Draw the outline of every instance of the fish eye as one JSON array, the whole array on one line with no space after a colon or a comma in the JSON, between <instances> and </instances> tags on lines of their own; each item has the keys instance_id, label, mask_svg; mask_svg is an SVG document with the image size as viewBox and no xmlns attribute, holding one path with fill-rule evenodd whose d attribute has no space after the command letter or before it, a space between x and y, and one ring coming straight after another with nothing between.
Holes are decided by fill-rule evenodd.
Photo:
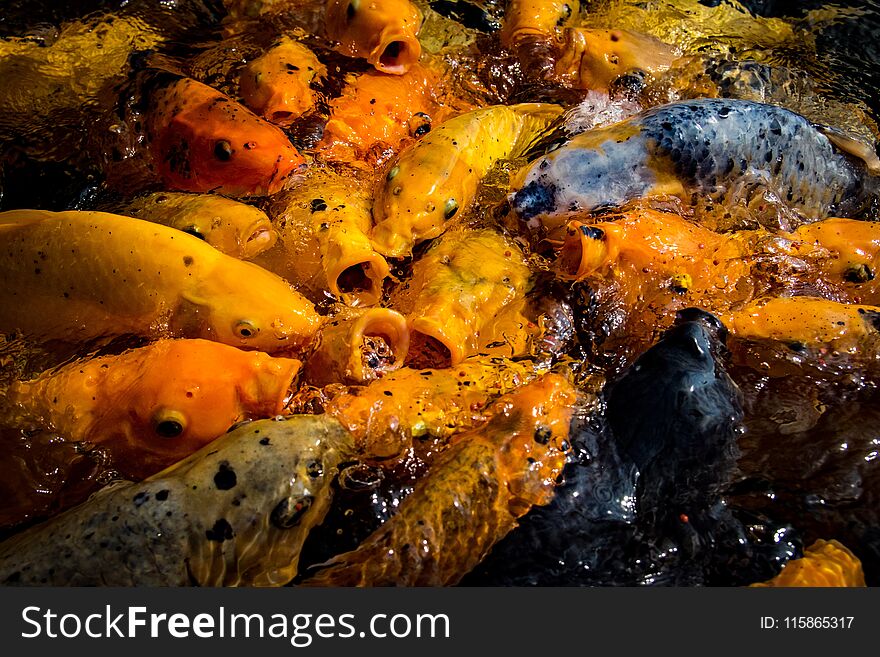
<instances>
[{"instance_id":1,"label":"fish eye","mask_svg":"<svg viewBox=\"0 0 880 657\"><path fill-rule=\"evenodd\" d=\"M416 112L408 123L411 136L418 138L430 132L431 128L431 117L423 112Z\"/></svg>"},{"instance_id":2,"label":"fish eye","mask_svg":"<svg viewBox=\"0 0 880 657\"><path fill-rule=\"evenodd\" d=\"M251 322L247 320L241 320L234 325L234 334L241 338L246 339L254 337L259 333L259 328Z\"/></svg>"},{"instance_id":3,"label":"fish eye","mask_svg":"<svg viewBox=\"0 0 880 657\"><path fill-rule=\"evenodd\" d=\"M311 506L314 498L310 495L305 495L296 499L286 498L282 499L275 507L270 514L270 519L273 525L280 529L289 529L296 526Z\"/></svg>"},{"instance_id":4,"label":"fish eye","mask_svg":"<svg viewBox=\"0 0 880 657\"><path fill-rule=\"evenodd\" d=\"M169 439L178 437L186 430L186 419L180 412L167 409L160 409L154 413L152 420L152 425L154 433L161 438Z\"/></svg>"},{"instance_id":5,"label":"fish eye","mask_svg":"<svg viewBox=\"0 0 880 657\"><path fill-rule=\"evenodd\" d=\"M390 181L394 179L399 173L400 169L400 167L396 165L396 166L392 167L388 173L387 176L387 180Z\"/></svg>"},{"instance_id":6,"label":"fish eye","mask_svg":"<svg viewBox=\"0 0 880 657\"><path fill-rule=\"evenodd\" d=\"M229 161L232 157L234 151L229 141L223 140L218 140L214 146L214 156L221 161Z\"/></svg>"},{"instance_id":7,"label":"fish eye","mask_svg":"<svg viewBox=\"0 0 880 657\"><path fill-rule=\"evenodd\" d=\"M202 240L206 239L204 234L198 230L197 226L191 225L183 228L182 227L182 231L189 234Z\"/></svg>"},{"instance_id":8,"label":"fish eye","mask_svg":"<svg viewBox=\"0 0 880 657\"><path fill-rule=\"evenodd\" d=\"M456 213L458 209L458 202L454 199L448 199L445 204L444 209L444 218L448 220L453 217Z\"/></svg>"}]
</instances>

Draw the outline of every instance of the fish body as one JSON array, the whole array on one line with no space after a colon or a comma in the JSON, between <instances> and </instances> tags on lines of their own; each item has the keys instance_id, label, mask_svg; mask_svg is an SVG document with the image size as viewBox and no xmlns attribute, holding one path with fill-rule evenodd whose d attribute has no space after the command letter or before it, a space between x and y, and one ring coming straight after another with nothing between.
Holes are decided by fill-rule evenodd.
<instances>
[{"instance_id":1,"label":"fish body","mask_svg":"<svg viewBox=\"0 0 880 657\"><path fill-rule=\"evenodd\" d=\"M160 340L121 354L77 361L43 373L31 380L14 382L3 394L4 420L19 426L36 426L53 431L71 441L87 441L106 447L112 456L114 466L128 477L143 478L175 463L226 432L229 427L244 420L271 417L282 412L285 399L302 365L298 360L272 357L262 352L245 351L210 340Z\"/></svg>"},{"instance_id":2,"label":"fish body","mask_svg":"<svg viewBox=\"0 0 880 657\"><path fill-rule=\"evenodd\" d=\"M314 93L309 85L316 80L326 76L326 68L307 47L286 35L259 57L248 63L241 73L239 86L243 104L275 125L286 126L313 109L315 104Z\"/></svg>"},{"instance_id":3,"label":"fish body","mask_svg":"<svg viewBox=\"0 0 880 657\"><path fill-rule=\"evenodd\" d=\"M165 184L175 190L198 192L213 191L232 196L267 195L279 191L293 173L299 170L305 161L280 128L264 120L223 93L192 79L180 78L168 83L158 83L149 95L146 125L154 166Z\"/></svg>"},{"instance_id":4,"label":"fish body","mask_svg":"<svg viewBox=\"0 0 880 657\"><path fill-rule=\"evenodd\" d=\"M787 562L775 577L765 582L752 584L753 587L866 587L864 575L860 561L848 548L838 541L818 539L804 550L804 557Z\"/></svg>"},{"instance_id":5,"label":"fish body","mask_svg":"<svg viewBox=\"0 0 880 657\"><path fill-rule=\"evenodd\" d=\"M183 461L140 483L122 482L103 489L81 505L0 543L0 580L4 585L71 586L279 586L288 583L296 573L299 551L310 529L322 520L331 500L330 486L338 464L352 453L350 435L334 420L313 416L292 416L284 420L262 420L243 425Z\"/></svg>"},{"instance_id":6,"label":"fish body","mask_svg":"<svg viewBox=\"0 0 880 657\"><path fill-rule=\"evenodd\" d=\"M536 370L526 361L515 361L499 358L466 359L454 368L417 370L407 367L391 372L361 388L336 394L324 404L324 411L339 420L355 437L359 452L368 458L385 459L401 455L413 445L413 439L437 439L446 443L454 433L473 429L483 422L493 399L511 392L536 378Z\"/></svg>"},{"instance_id":7,"label":"fish body","mask_svg":"<svg viewBox=\"0 0 880 657\"><path fill-rule=\"evenodd\" d=\"M200 337L236 346L271 352L302 349L310 343L322 322L311 304L282 279L256 265L224 255L201 240L175 229L137 219L100 212L16 210L0 214L0 241L3 245L0 271L5 284L0 295L0 331L20 330L30 337L74 342L126 334L156 337L169 333L184 337Z\"/></svg>"},{"instance_id":8,"label":"fish body","mask_svg":"<svg viewBox=\"0 0 880 657\"><path fill-rule=\"evenodd\" d=\"M398 75L405 73L421 56L421 45L417 37L422 23L422 12L408 0L328 0L326 4L326 17L325 28L328 37L338 43L337 50L347 56L366 58L370 64L383 73Z\"/></svg>"},{"instance_id":9,"label":"fish body","mask_svg":"<svg viewBox=\"0 0 880 657\"><path fill-rule=\"evenodd\" d=\"M277 239L277 234L265 212L256 207L215 194L193 194L178 192L156 192L135 199L116 209L118 213L170 226L204 240L213 247L228 255L247 260L272 247Z\"/></svg>"},{"instance_id":10,"label":"fish body","mask_svg":"<svg viewBox=\"0 0 880 657\"><path fill-rule=\"evenodd\" d=\"M557 478L564 464L569 425L578 394L565 378L555 374L548 374L495 402L493 418L483 427L464 434L432 464L430 472L416 484L415 489L401 504L396 514L382 525L355 550L335 557L325 568L302 583L309 586L435 586L454 585L486 555L494 544L516 526L518 520L532 505L545 504L551 499Z\"/></svg>"},{"instance_id":11,"label":"fish body","mask_svg":"<svg viewBox=\"0 0 880 657\"><path fill-rule=\"evenodd\" d=\"M553 228L572 213L585 213L647 196L672 195L696 205L701 198L728 210L737 205L769 204L765 195L772 192L783 205L801 216L800 223L861 212L872 196L862 164L836 151L827 137L801 116L774 105L728 99L699 99L659 106L613 125L578 134L562 146L526 166L510 202L519 219Z\"/></svg>"},{"instance_id":12,"label":"fish body","mask_svg":"<svg viewBox=\"0 0 880 657\"><path fill-rule=\"evenodd\" d=\"M401 257L409 255L416 243L439 236L456 213L461 216L475 198L480 181L499 160L517 156L562 113L562 108L553 104L525 103L511 106L498 105L471 111L448 120L401 153L391 166L378 190L373 210L375 225L371 239L377 251L389 257Z\"/></svg>"}]
</instances>

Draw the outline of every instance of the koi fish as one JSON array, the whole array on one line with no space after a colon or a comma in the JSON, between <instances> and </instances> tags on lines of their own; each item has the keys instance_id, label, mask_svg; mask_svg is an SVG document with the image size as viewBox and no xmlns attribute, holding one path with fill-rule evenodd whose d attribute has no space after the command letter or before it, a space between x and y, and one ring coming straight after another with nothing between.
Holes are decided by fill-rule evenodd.
<instances>
[{"instance_id":1,"label":"koi fish","mask_svg":"<svg viewBox=\"0 0 880 657\"><path fill-rule=\"evenodd\" d=\"M735 338L752 341L771 341L795 346L797 351L822 348L841 354L857 354L866 341L870 341L875 347L871 354L876 353L880 333L880 308L873 306L841 303L815 297L797 296L793 297L773 297L759 299L722 316L722 320Z\"/></svg>"},{"instance_id":2,"label":"koi fish","mask_svg":"<svg viewBox=\"0 0 880 657\"><path fill-rule=\"evenodd\" d=\"M321 159L372 168L383 163L409 141L421 138L431 130L433 125L440 124L454 113L454 107L462 105L461 99L445 98L438 73L417 63L398 77L371 70L357 76L349 75L342 93L330 101L330 115L317 148Z\"/></svg>"},{"instance_id":3,"label":"koi fish","mask_svg":"<svg viewBox=\"0 0 880 657\"><path fill-rule=\"evenodd\" d=\"M306 46L286 35L259 57L249 62L240 75L239 89L243 104L275 125L286 126L313 109L315 104L314 93L310 87L313 82L326 76L326 68Z\"/></svg>"},{"instance_id":4,"label":"koi fish","mask_svg":"<svg viewBox=\"0 0 880 657\"><path fill-rule=\"evenodd\" d=\"M428 474L416 483L414 491L401 504L396 513L353 551L336 556L314 575L302 581L304 586L453 586L485 557L495 543L516 527L518 519L533 506L549 503L565 462L570 422L577 398L577 392L563 376L548 374L497 401L492 407L492 417L487 425L462 435L434 461Z\"/></svg>"},{"instance_id":5,"label":"koi fish","mask_svg":"<svg viewBox=\"0 0 880 657\"><path fill-rule=\"evenodd\" d=\"M291 176L306 162L282 131L219 91L192 79L183 78L164 84L159 83L149 94L146 126L154 165L165 184L176 190L199 192L213 191L232 196L267 195L279 191Z\"/></svg>"},{"instance_id":6,"label":"koi fish","mask_svg":"<svg viewBox=\"0 0 880 657\"><path fill-rule=\"evenodd\" d=\"M323 404L324 411L338 420L354 435L359 453L366 458L387 459L400 455L412 446L412 439L430 437L445 443L456 433L473 429L485 421L492 400L534 380L537 375L536 369L527 361L516 361L500 358L472 358L459 363L455 368L419 370L405 367L389 373L361 388L336 394Z\"/></svg>"},{"instance_id":7,"label":"koi fish","mask_svg":"<svg viewBox=\"0 0 880 657\"><path fill-rule=\"evenodd\" d=\"M0 213L0 237L4 255L0 260L0 274L5 282L0 297L0 330L8 333L17 329L31 337L75 342L121 335L200 337L235 346L258 349L269 353L307 348L322 322L313 305L282 279L256 265L223 254L196 237L162 225L102 212L16 210Z\"/></svg>"},{"instance_id":8,"label":"koi fish","mask_svg":"<svg viewBox=\"0 0 880 657\"><path fill-rule=\"evenodd\" d=\"M327 290L350 306L367 306L377 304L382 298L386 279L391 270L384 257L375 251L369 239L369 233L372 223L369 187L352 169L336 171L328 168L311 167L302 181L274 198L269 210L281 237L281 248L260 261L268 268L291 281L305 286L316 296L323 297Z\"/></svg>"},{"instance_id":9,"label":"koi fish","mask_svg":"<svg viewBox=\"0 0 880 657\"><path fill-rule=\"evenodd\" d=\"M638 71L650 74L656 74L669 68L677 55L673 47L652 36L629 30L570 28L561 30L561 43L558 47L558 54L554 66L555 77L573 88L607 91L613 81L623 75Z\"/></svg>"},{"instance_id":10,"label":"koi fish","mask_svg":"<svg viewBox=\"0 0 880 657\"><path fill-rule=\"evenodd\" d=\"M43 373L32 380L15 382L0 395L6 422L12 420L16 426L33 425L55 432L71 441L86 441L105 446L112 455L114 465L127 476L141 479L175 463L224 433L236 422L278 415L302 365L298 360L272 357L262 352L244 351L209 340L159 340L158 342L120 354L77 361Z\"/></svg>"},{"instance_id":11,"label":"koi fish","mask_svg":"<svg viewBox=\"0 0 880 657\"><path fill-rule=\"evenodd\" d=\"M392 305L406 312L410 333L410 364L417 366L447 367L457 365L466 357L480 352L499 332L489 330L507 307L523 300L530 277L530 271L521 249L506 238L490 229L478 231L459 231L448 233L413 265L413 276L408 288L392 297Z\"/></svg>"},{"instance_id":12,"label":"koi fish","mask_svg":"<svg viewBox=\"0 0 880 657\"><path fill-rule=\"evenodd\" d=\"M310 529L321 522L330 505L332 480L339 463L352 455L351 436L333 419L313 416L291 416L282 420L262 420L249 423L223 436L177 464L140 483L120 482L102 489L83 504L0 543L0 581L5 585L178 586L282 586L296 575L300 549Z\"/></svg>"},{"instance_id":13,"label":"koi fish","mask_svg":"<svg viewBox=\"0 0 880 657\"><path fill-rule=\"evenodd\" d=\"M506 48L513 49L530 41L540 41L552 39L560 27L564 25L577 16L580 10L580 0L511 0L506 7L501 31L499 35L500 41Z\"/></svg>"},{"instance_id":14,"label":"koi fish","mask_svg":"<svg viewBox=\"0 0 880 657\"><path fill-rule=\"evenodd\" d=\"M875 195L876 181L865 174L880 169L880 163L860 161L835 149L828 137L804 118L781 107L731 99L699 99L659 106L613 125L578 134L558 148L523 168L510 200L515 214L532 227L542 224L551 231L573 213L584 213L649 196L672 195L699 207L700 199L709 199L709 203L731 213L736 205L750 206L759 214L771 194L793 214L792 224L806 223L831 216L855 215L865 210Z\"/></svg>"},{"instance_id":15,"label":"koi fish","mask_svg":"<svg viewBox=\"0 0 880 657\"><path fill-rule=\"evenodd\" d=\"M247 260L272 247L278 236L268 216L259 208L218 195L181 193L177 192L156 192L137 198L116 209L120 214L158 223L178 229L204 240L213 247L227 255Z\"/></svg>"},{"instance_id":16,"label":"koi fish","mask_svg":"<svg viewBox=\"0 0 880 657\"><path fill-rule=\"evenodd\" d=\"M402 257L410 254L416 243L439 236L453 217L467 209L476 196L479 183L499 160L517 157L562 113L562 108L553 104L526 103L510 106L492 106L465 113L448 120L401 153L393 162L378 190L373 208L375 225L372 234L372 242L377 251L389 257Z\"/></svg>"},{"instance_id":17,"label":"koi fish","mask_svg":"<svg viewBox=\"0 0 880 657\"><path fill-rule=\"evenodd\" d=\"M396 311L385 308L372 308L364 310L349 309L343 306L335 316L326 322L319 336L317 346L309 358L304 380L313 385L322 385L345 382L362 384L378 378L401 367L409 349L409 331L405 317Z\"/></svg>"},{"instance_id":18,"label":"koi fish","mask_svg":"<svg viewBox=\"0 0 880 657\"><path fill-rule=\"evenodd\" d=\"M348 56L366 58L370 64L383 73L401 75L420 59L421 47L417 36L422 24L422 15L419 9L408 0L328 0L326 6L326 32L328 37L338 43L338 51Z\"/></svg>"},{"instance_id":19,"label":"koi fish","mask_svg":"<svg viewBox=\"0 0 880 657\"><path fill-rule=\"evenodd\" d=\"M819 539L804 550L804 557L787 562L775 577L765 582L751 584L752 587L866 587L864 575L860 561L848 548L836 540L827 541Z\"/></svg>"}]
</instances>

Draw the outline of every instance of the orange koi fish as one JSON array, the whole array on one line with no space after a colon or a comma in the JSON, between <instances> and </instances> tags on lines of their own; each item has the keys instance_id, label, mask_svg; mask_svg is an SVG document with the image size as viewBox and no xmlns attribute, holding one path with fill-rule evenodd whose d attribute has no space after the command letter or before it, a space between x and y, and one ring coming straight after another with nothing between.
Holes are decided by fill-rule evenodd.
<instances>
[{"instance_id":1,"label":"orange koi fish","mask_svg":"<svg viewBox=\"0 0 880 657\"><path fill-rule=\"evenodd\" d=\"M635 70L656 74L669 68L678 53L673 47L652 36L628 30L612 30L577 28L565 28L562 32L562 44L558 46L559 54L555 66L555 76L573 88L606 91L613 80L626 73Z\"/></svg>"},{"instance_id":2,"label":"orange koi fish","mask_svg":"<svg viewBox=\"0 0 880 657\"><path fill-rule=\"evenodd\" d=\"M273 124L285 126L313 109L315 102L314 93L310 86L315 80L326 76L326 68L308 48L292 38L284 36L261 56L249 62L240 75L239 88L243 103L249 108Z\"/></svg>"},{"instance_id":3,"label":"orange koi fish","mask_svg":"<svg viewBox=\"0 0 880 657\"><path fill-rule=\"evenodd\" d=\"M429 132L433 126L445 121L455 111L441 96L439 75L418 63L399 76L390 76L377 71L368 71L358 76L350 75L341 95L331 101L329 118L318 146L318 153L323 159L368 168L383 163L409 141L420 138Z\"/></svg>"},{"instance_id":4,"label":"orange koi fish","mask_svg":"<svg viewBox=\"0 0 880 657\"><path fill-rule=\"evenodd\" d=\"M421 46L417 37L422 21L422 15L418 8L407 0L328 0L326 7L326 33L329 38L339 43L338 50L347 56L364 58L379 71L397 75L404 74L421 56Z\"/></svg>"},{"instance_id":5,"label":"orange koi fish","mask_svg":"<svg viewBox=\"0 0 880 657\"><path fill-rule=\"evenodd\" d=\"M162 340L121 354L74 362L57 369L45 372L32 380L15 382L6 391L2 401L7 418L11 417L20 425L33 425L55 432L71 441L87 441L105 446L112 455L115 467L129 477L144 478L182 459L224 433L236 422L279 415L301 365L299 360L273 357L261 352L245 351L210 340Z\"/></svg>"},{"instance_id":6,"label":"orange koi fish","mask_svg":"<svg viewBox=\"0 0 880 657\"><path fill-rule=\"evenodd\" d=\"M340 421L354 436L359 453L367 458L386 459L398 456L411 447L414 438L433 438L445 443L453 434L475 428L486 421L491 401L535 379L537 375L531 361L516 361L500 358L477 358L466 360L454 368L417 370L405 367L390 373L364 387L334 395L324 405L325 412Z\"/></svg>"},{"instance_id":7,"label":"orange koi fish","mask_svg":"<svg viewBox=\"0 0 880 657\"><path fill-rule=\"evenodd\" d=\"M148 116L146 124L154 165L165 184L176 190L200 192L214 191L231 196L266 195L279 191L291 175L304 164L304 159L282 131L221 92L194 80L183 78L157 88L150 94Z\"/></svg>"},{"instance_id":8,"label":"orange koi fish","mask_svg":"<svg viewBox=\"0 0 880 657\"><path fill-rule=\"evenodd\" d=\"M804 557L787 562L775 577L765 582L752 584L752 587L866 587L864 575L860 561L849 549L836 540L827 541L820 539L804 550Z\"/></svg>"}]
</instances>

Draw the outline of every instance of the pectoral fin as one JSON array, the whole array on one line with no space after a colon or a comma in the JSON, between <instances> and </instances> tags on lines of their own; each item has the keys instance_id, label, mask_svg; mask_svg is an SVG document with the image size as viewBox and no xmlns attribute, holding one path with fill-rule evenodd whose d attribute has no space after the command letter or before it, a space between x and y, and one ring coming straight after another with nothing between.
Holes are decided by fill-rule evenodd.
<instances>
[{"instance_id":1,"label":"pectoral fin","mask_svg":"<svg viewBox=\"0 0 880 657\"><path fill-rule=\"evenodd\" d=\"M829 126L814 124L814 127L827 137L834 146L841 151L847 154L862 160L865 164L869 172L874 175L880 175L880 160L873 145L852 137L840 130Z\"/></svg>"}]
</instances>

